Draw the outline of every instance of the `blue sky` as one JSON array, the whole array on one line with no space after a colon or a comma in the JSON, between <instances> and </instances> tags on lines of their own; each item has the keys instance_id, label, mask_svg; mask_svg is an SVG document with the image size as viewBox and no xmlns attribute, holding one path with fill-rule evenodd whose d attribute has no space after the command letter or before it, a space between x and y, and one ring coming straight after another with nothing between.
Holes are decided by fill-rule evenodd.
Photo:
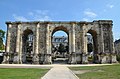
<instances>
[{"instance_id":1,"label":"blue sky","mask_svg":"<svg viewBox=\"0 0 120 79\"><path fill-rule=\"evenodd\" d=\"M120 19L119 15L120 11L120 0L0 0L0 29L2 29L6 31L6 27L5 22L8 21L50 21L48 20L53 21L85 21L102 20L113 20L113 27L114 39L116 39L120 38L120 31L119 27L120 23Z\"/></svg>"},{"instance_id":2,"label":"blue sky","mask_svg":"<svg viewBox=\"0 0 120 79\"><path fill-rule=\"evenodd\" d=\"M68 37L67 33L63 31L59 30L60 31L56 31L53 35L54 36L61 36L59 37L63 36Z\"/></svg>"}]
</instances>

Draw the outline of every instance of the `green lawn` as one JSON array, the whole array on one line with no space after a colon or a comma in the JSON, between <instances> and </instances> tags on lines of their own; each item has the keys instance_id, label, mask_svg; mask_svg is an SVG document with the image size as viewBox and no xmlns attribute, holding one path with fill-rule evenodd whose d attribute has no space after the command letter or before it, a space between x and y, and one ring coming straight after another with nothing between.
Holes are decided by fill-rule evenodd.
<instances>
[{"instance_id":1,"label":"green lawn","mask_svg":"<svg viewBox=\"0 0 120 79\"><path fill-rule=\"evenodd\" d=\"M39 79L50 69L46 69L32 68L0 68L0 79Z\"/></svg>"},{"instance_id":2,"label":"green lawn","mask_svg":"<svg viewBox=\"0 0 120 79\"><path fill-rule=\"evenodd\" d=\"M88 67L70 67L71 70L78 71L88 71L88 72L81 74L75 74L81 79L120 79L120 64L115 64L117 65L102 66L98 66Z\"/></svg>"}]
</instances>

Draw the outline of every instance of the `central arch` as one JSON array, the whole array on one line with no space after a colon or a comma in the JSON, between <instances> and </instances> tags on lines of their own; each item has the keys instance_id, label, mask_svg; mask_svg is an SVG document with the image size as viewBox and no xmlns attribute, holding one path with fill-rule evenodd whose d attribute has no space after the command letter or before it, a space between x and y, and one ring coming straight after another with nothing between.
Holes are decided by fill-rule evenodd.
<instances>
[{"instance_id":1,"label":"central arch","mask_svg":"<svg viewBox=\"0 0 120 79\"><path fill-rule=\"evenodd\" d=\"M55 27L52 33L52 35L57 31L61 30L67 33L68 34L69 33L66 27L62 26L57 26L59 27Z\"/></svg>"},{"instance_id":2,"label":"central arch","mask_svg":"<svg viewBox=\"0 0 120 79\"><path fill-rule=\"evenodd\" d=\"M68 37L69 39L69 34L67 28L63 26L57 26L59 27L55 27L52 32L51 39L52 39L51 44L52 45L51 48L52 52L51 50L52 54L52 62L56 64L59 63L64 64L68 63L68 59L69 49L69 41ZM60 32L65 34L68 36L59 35L61 36L52 36L56 33L59 32L60 34Z\"/></svg>"}]
</instances>

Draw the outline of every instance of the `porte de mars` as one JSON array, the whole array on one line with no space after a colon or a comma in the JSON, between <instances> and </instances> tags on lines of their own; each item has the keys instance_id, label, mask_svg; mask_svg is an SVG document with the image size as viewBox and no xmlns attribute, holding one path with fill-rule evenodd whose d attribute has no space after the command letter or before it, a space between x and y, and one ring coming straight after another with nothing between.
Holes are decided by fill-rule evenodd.
<instances>
[{"instance_id":1,"label":"porte de mars","mask_svg":"<svg viewBox=\"0 0 120 79\"><path fill-rule=\"evenodd\" d=\"M91 34L93 39L93 58L92 58L94 63L112 63L116 62L116 55L114 50L113 39L112 29L113 23L111 20L96 20L92 22L81 22L83 21L77 22L66 22L60 21L56 22L48 21L40 22L42 21L28 22L6 22L7 26L7 34L6 47L6 51L4 55L4 58L3 63L13 63L20 64L24 63L39 64L52 64L53 62L53 47L52 40L53 34L57 31L61 30L67 33L68 37L68 49L66 57L68 58L68 59L67 63L74 64L84 63L88 63L88 58L87 33Z\"/></svg>"}]
</instances>

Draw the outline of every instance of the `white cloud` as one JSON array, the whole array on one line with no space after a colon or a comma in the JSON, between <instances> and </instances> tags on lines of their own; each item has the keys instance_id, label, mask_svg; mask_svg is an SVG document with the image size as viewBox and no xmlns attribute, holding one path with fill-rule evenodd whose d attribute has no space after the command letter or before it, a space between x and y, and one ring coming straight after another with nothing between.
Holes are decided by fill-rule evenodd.
<instances>
[{"instance_id":1,"label":"white cloud","mask_svg":"<svg viewBox=\"0 0 120 79\"><path fill-rule=\"evenodd\" d=\"M90 21L96 18L98 15L90 9L85 9L83 13L84 16L82 20L85 21Z\"/></svg>"},{"instance_id":2,"label":"white cloud","mask_svg":"<svg viewBox=\"0 0 120 79\"><path fill-rule=\"evenodd\" d=\"M15 14L13 14L13 18L18 21L28 21L28 19L22 16L19 16Z\"/></svg>"},{"instance_id":3,"label":"white cloud","mask_svg":"<svg viewBox=\"0 0 120 79\"><path fill-rule=\"evenodd\" d=\"M29 18L27 18L23 16L18 16L15 14L13 14L14 19L18 21L32 21L30 20L34 21L32 20L37 21L50 21L51 19L48 13L50 11L46 10L35 10L32 12L28 12L26 16Z\"/></svg>"},{"instance_id":4,"label":"white cloud","mask_svg":"<svg viewBox=\"0 0 120 79\"><path fill-rule=\"evenodd\" d=\"M33 13L33 18L34 20L47 21L51 20L51 19L48 15L48 10L40 11L42 10L35 10Z\"/></svg>"},{"instance_id":5,"label":"white cloud","mask_svg":"<svg viewBox=\"0 0 120 79\"><path fill-rule=\"evenodd\" d=\"M51 20L49 16L45 15L47 16L35 15L34 18L34 20L45 21L50 21Z\"/></svg>"},{"instance_id":6,"label":"white cloud","mask_svg":"<svg viewBox=\"0 0 120 79\"><path fill-rule=\"evenodd\" d=\"M113 4L108 4L106 5L107 7L112 9L114 6Z\"/></svg>"},{"instance_id":7,"label":"white cloud","mask_svg":"<svg viewBox=\"0 0 120 79\"><path fill-rule=\"evenodd\" d=\"M108 3L110 4L106 4L104 10L103 8L103 12L106 12L115 7L113 6L115 5Z\"/></svg>"},{"instance_id":8,"label":"white cloud","mask_svg":"<svg viewBox=\"0 0 120 79\"><path fill-rule=\"evenodd\" d=\"M89 21L89 19L87 18L83 18L82 21Z\"/></svg>"},{"instance_id":9,"label":"white cloud","mask_svg":"<svg viewBox=\"0 0 120 79\"><path fill-rule=\"evenodd\" d=\"M84 11L84 15L88 16L86 17L94 18L98 15L97 14L89 9L88 9Z\"/></svg>"}]
</instances>

